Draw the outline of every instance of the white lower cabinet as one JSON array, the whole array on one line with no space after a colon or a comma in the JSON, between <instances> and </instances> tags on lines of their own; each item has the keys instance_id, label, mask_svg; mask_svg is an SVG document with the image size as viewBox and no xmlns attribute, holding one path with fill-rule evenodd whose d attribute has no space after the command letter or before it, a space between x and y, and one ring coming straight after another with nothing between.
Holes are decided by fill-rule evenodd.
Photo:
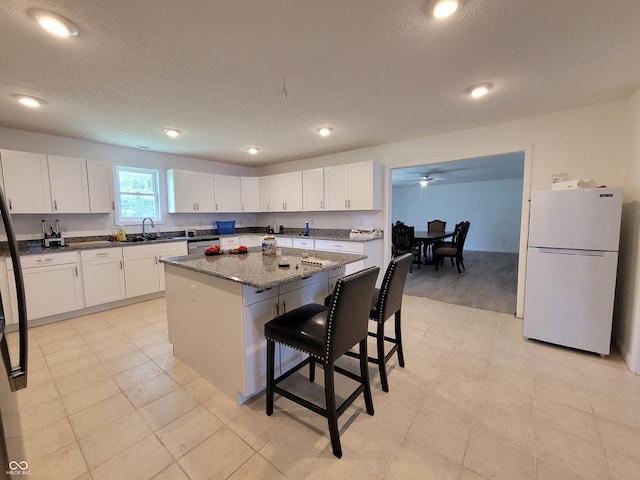
<instances>
[{"instance_id":1,"label":"white lower cabinet","mask_svg":"<svg viewBox=\"0 0 640 480\"><path fill-rule=\"evenodd\" d=\"M85 304L87 307L120 300L126 298L124 267L121 247L110 248L91 250L85 250L81 252L82 266L84 285Z\"/></svg>"},{"instance_id":2,"label":"white lower cabinet","mask_svg":"<svg viewBox=\"0 0 640 480\"><path fill-rule=\"evenodd\" d=\"M187 242L171 242L173 243L162 244L158 244L158 258L188 255L188 246ZM165 291L165 274L164 263L158 262L158 271L159 291Z\"/></svg>"},{"instance_id":3,"label":"white lower cabinet","mask_svg":"<svg viewBox=\"0 0 640 480\"><path fill-rule=\"evenodd\" d=\"M165 244L151 244L128 246L123 248L124 267L125 273L126 297L129 298L158 292L165 290L164 265L160 261L160 257L165 257L183 255L187 255L187 243L183 242L177 243L173 242Z\"/></svg>"},{"instance_id":4,"label":"white lower cabinet","mask_svg":"<svg viewBox=\"0 0 640 480\"><path fill-rule=\"evenodd\" d=\"M83 283L79 252L66 252L60 253L30 255L22 256L21 261L24 282L28 320L50 316L84 308ZM12 297L16 296L14 283L10 281L9 286L12 291ZM11 275L13 275L13 267L11 266Z\"/></svg>"},{"instance_id":5,"label":"white lower cabinet","mask_svg":"<svg viewBox=\"0 0 640 480\"><path fill-rule=\"evenodd\" d=\"M348 253L363 254L368 257L364 260L348 264L345 268L345 272L347 275L368 267L375 266L381 267L381 271L378 277L379 282L384 272L384 268L382 268L382 239L377 239L364 242L324 240L319 239L315 241L315 249L321 251L339 252Z\"/></svg>"},{"instance_id":6,"label":"white lower cabinet","mask_svg":"<svg viewBox=\"0 0 640 480\"><path fill-rule=\"evenodd\" d=\"M250 396L264 388L266 384L266 341L264 335L264 324L278 315L294 309L308 303L316 303L323 304L326 295L327 277L327 272L321 272L308 278L288 283L266 290L260 291L248 286L243 286L243 313L245 360L245 396ZM275 375L282 374L301 360L302 354L298 351L282 345L277 345Z\"/></svg>"}]
</instances>

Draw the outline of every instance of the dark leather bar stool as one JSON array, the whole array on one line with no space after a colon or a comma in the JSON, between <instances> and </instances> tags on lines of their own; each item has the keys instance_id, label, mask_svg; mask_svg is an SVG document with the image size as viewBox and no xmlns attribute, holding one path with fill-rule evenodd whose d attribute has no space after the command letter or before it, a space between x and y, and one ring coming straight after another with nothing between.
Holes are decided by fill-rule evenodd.
<instances>
[{"instance_id":1,"label":"dark leather bar stool","mask_svg":"<svg viewBox=\"0 0 640 480\"><path fill-rule=\"evenodd\" d=\"M405 364L402 345L401 322L401 311L403 294L406 278L410 270L413 259L412 253L407 253L390 261L379 289L374 290L370 311L370 319L376 322L377 326L376 332L369 332L368 335L376 338L377 350L377 358L368 357L368 361L379 366L382 391L389 392L386 368L387 363L396 352L399 365L404 368ZM395 338L385 336L385 322L394 315L395 327ZM385 342L390 343L394 346L385 354ZM357 356L356 352L347 352L348 356Z\"/></svg>"},{"instance_id":2,"label":"dark leather bar stool","mask_svg":"<svg viewBox=\"0 0 640 480\"><path fill-rule=\"evenodd\" d=\"M337 419L359 395L363 393L367 413L373 415L374 411L367 366L367 341L369 312L376 281L380 267L371 267L341 278L337 281L328 307L316 304L308 304L281 315L265 324L265 335L267 342L267 380L266 415L273 415L274 392L327 418L334 456L340 458L342 454ZM306 364L310 364L310 381L314 381L314 366L316 362L324 365L325 409L277 385ZM308 354L308 358L277 378L274 378L275 358L275 346L276 342L286 345ZM342 374L358 382L358 386L340 406L336 406L334 386L334 371ZM359 344L360 376L334 365L335 361L357 344Z\"/></svg>"}]
</instances>

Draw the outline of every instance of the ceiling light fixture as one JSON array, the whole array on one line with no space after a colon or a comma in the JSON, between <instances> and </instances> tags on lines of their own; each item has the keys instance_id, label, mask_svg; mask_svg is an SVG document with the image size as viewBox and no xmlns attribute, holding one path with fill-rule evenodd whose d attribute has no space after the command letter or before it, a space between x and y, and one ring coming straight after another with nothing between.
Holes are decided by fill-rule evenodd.
<instances>
[{"instance_id":1,"label":"ceiling light fixture","mask_svg":"<svg viewBox=\"0 0 640 480\"><path fill-rule=\"evenodd\" d=\"M432 5L431 10L433 17L437 19L441 19L449 17L459 9L461 5L461 0L436 0Z\"/></svg>"},{"instance_id":2,"label":"ceiling light fixture","mask_svg":"<svg viewBox=\"0 0 640 480\"><path fill-rule=\"evenodd\" d=\"M175 138L179 136L181 133L181 131L177 129L173 128L164 128L163 131L165 134L171 138Z\"/></svg>"},{"instance_id":3,"label":"ceiling light fixture","mask_svg":"<svg viewBox=\"0 0 640 480\"><path fill-rule=\"evenodd\" d=\"M421 187L426 187L428 185L428 181L425 179L421 180L420 179L420 183L419 181Z\"/></svg>"},{"instance_id":4,"label":"ceiling light fixture","mask_svg":"<svg viewBox=\"0 0 640 480\"><path fill-rule=\"evenodd\" d=\"M318 129L317 130L318 134L324 137L328 136L332 133L333 129L329 127L322 127Z\"/></svg>"},{"instance_id":5,"label":"ceiling light fixture","mask_svg":"<svg viewBox=\"0 0 640 480\"><path fill-rule=\"evenodd\" d=\"M245 149L252 155L256 155L259 151L260 150L256 147L249 147Z\"/></svg>"},{"instance_id":6,"label":"ceiling light fixture","mask_svg":"<svg viewBox=\"0 0 640 480\"><path fill-rule=\"evenodd\" d=\"M28 11L29 16L33 19L44 29L55 36L62 37L68 37L78 35L78 28L69 20L55 13L39 9L32 9Z\"/></svg>"},{"instance_id":7,"label":"ceiling light fixture","mask_svg":"<svg viewBox=\"0 0 640 480\"><path fill-rule=\"evenodd\" d=\"M18 94L14 94L13 97L21 104L28 107L32 108L36 108L46 103L45 101L38 98L26 95Z\"/></svg>"},{"instance_id":8,"label":"ceiling light fixture","mask_svg":"<svg viewBox=\"0 0 640 480\"><path fill-rule=\"evenodd\" d=\"M471 97L475 98L479 98L485 96L493 86L493 83L486 83L482 84L479 84L469 88L467 92Z\"/></svg>"}]
</instances>

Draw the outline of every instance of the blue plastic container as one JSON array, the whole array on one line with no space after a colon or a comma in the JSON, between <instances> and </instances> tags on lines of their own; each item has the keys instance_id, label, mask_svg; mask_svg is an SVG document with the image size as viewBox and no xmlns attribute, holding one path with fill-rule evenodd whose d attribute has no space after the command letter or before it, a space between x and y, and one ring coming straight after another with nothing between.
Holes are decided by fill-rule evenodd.
<instances>
[{"instance_id":1,"label":"blue plastic container","mask_svg":"<svg viewBox=\"0 0 640 480\"><path fill-rule=\"evenodd\" d=\"M235 232L235 221L216 221L216 226L218 235L219 234L234 234Z\"/></svg>"}]
</instances>

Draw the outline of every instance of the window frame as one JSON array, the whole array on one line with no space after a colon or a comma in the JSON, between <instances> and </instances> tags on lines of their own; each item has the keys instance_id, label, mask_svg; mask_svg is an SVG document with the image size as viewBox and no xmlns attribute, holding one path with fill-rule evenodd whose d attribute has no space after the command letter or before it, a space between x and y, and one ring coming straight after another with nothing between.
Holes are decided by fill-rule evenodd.
<instances>
[{"instance_id":1,"label":"window frame","mask_svg":"<svg viewBox=\"0 0 640 480\"><path fill-rule=\"evenodd\" d=\"M159 169L153 168L124 165L116 165L114 169L115 202L116 208L116 225L134 225L141 224L144 218L150 218L156 223L162 223L162 215L160 197L160 173ZM156 215L147 217L123 217L122 213L121 196L123 194L131 195L131 192L122 192L120 184L120 172L125 172L151 174L153 178L153 188L154 192L149 194L138 194L142 196L153 196L155 204Z\"/></svg>"}]
</instances>

